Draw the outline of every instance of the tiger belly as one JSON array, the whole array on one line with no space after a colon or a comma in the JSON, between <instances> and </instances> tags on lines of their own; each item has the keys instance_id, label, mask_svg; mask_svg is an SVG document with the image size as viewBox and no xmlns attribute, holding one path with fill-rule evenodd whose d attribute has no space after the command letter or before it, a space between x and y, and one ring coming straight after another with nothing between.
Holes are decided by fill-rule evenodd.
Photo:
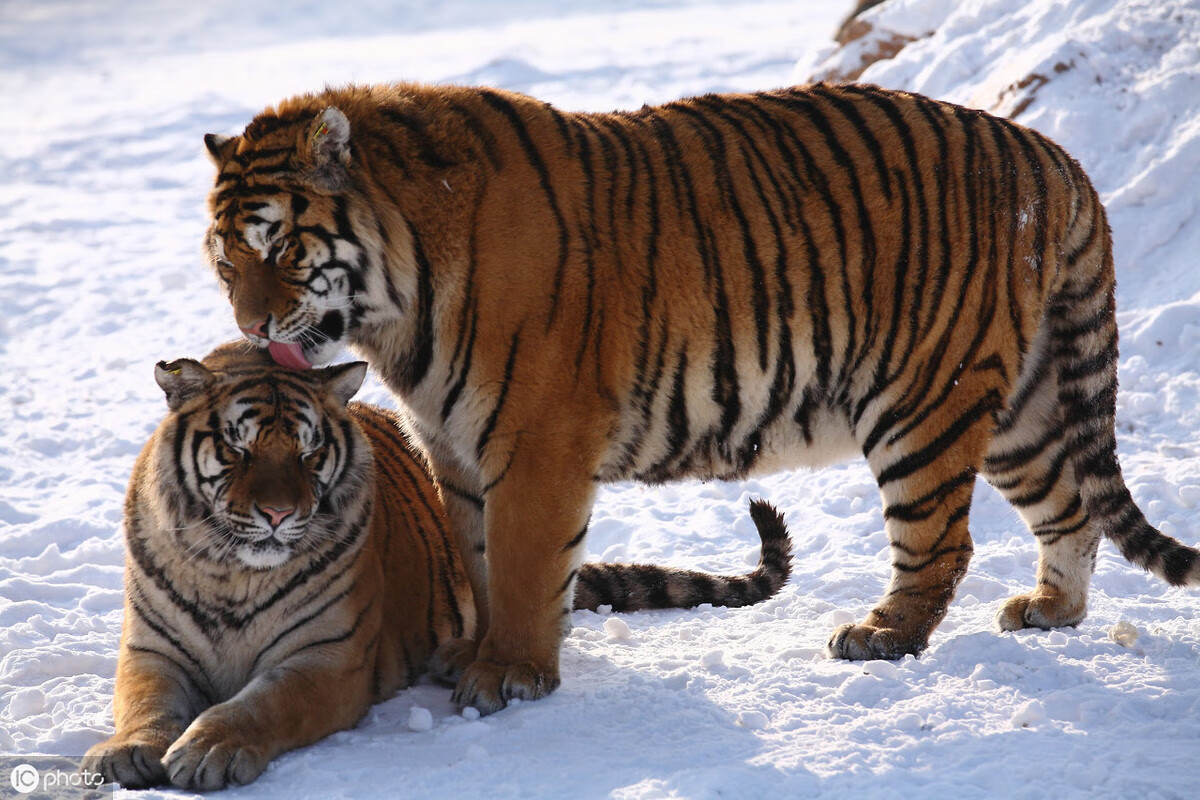
<instances>
[{"instance_id":1,"label":"tiger belly","mask_svg":"<svg viewBox=\"0 0 1200 800\"><path fill-rule=\"evenodd\" d=\"M844 411L818 407L796 417L798 412L783 415L765 427L733 432L727 439L720 438L718 427L707 428L683 442L673 438L670 423L664 420L634 441L614 439L597 477L603 481L637 480L652 483L689 479L710 480L731 480L804 468L817 468L861 456L861 448L854 437Z\"/></svg>"}]
</instances>

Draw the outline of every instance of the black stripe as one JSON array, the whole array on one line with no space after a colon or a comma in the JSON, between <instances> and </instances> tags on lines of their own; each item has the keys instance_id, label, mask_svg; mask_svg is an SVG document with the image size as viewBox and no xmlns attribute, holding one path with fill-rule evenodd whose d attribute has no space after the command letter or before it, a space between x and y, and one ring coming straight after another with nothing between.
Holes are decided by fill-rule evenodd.
<instances>
[{"instance_id":1,"label":"black stripe","mask_svg":"<svg viewBox=\"0 0 1200 800\"><path fill-rule=\"evenodd\" d=\"M439 151L437 143L429 133L427 120L421 118L413 111L402 109L395 106L383 106L378 109L380 117L395 126L403 127L406 135L415 149L417 157L424 164L435 169L442 169L456 166L457 162L451 157ZM388 137L396 137L396 131L388 131Z\"/></svg>"},{"instance_id":2,"label":"black stripe","mask_svg":"<svg viewBox=\"0 0 1200 800\"><path fill-rule=\"evenodd\" d=\"M457 365L458 376L445 397L441 411L441 421L445 423L460 399L471 369L477 329L477 320L475 314L471 314L468 325L469 329L461 363ZM464 303L464 308L473 307L475 302L473 297L469 303Z\"/></svg>"},{"instance_id":3,"label":"black stripe","mask_svg":"<svg viewBox=\"0 0 1200 800\"><path fill-rule=\"evenodd\" d=\"M135 515L127 515L125 524L127 529L126 542L128 554L139 569L169 601L174 606L186 614L206 636L212 636L219 628L219 620L196 603L186 598L176 589L168 575L154 560L154 555L147 546L139 517Z\"/></svg>"},{"instance_id":4,"label":"black stripe","mask_svg":"<svg viewBox=\"0 0 1200 800\"><path fill-rule=\"evenodd\" d=\"M845 181L839 183L839 189L848 191L854 203L859 229L855 240L861 243L864 275L874 261L874 239L855 163L843 147L827 116L816 101L824 96L797 90L758 94L763 100L781 105L813 127L821 137L834 163L845 175ZM849 216L835 200L828 175L817 168L807 149L796 137L793 146L811 168L806 170L815 180L839 242L839 265L842 273L841 287L847 335L846 345L842 354L837 381L831 383L829 378L821 379L821 362L818 360L818 381L823 391L839 392L845 389L849 378L848 369L857 349L858 323L852 300L858 294L853 290L849 276L848 249L849 236L844 226ZM872 305L868 280L862 296L868 315ZM814 257L810 263L816 265L820 262ZM828 301L821 297L822 304Z\"/></svg>"},{"instance_id":5,"label":"black stripe","mask_svg":"<svg viewBox=\"0 0 1200 800\"><path fill-rule=\"evenodd\" d=\"M675 461L682 452L689 438L689 425L686 404L685 386L687 362L687 347L682 347L679 352L667 413L668 430L666 437L668 444L668 451L658 462L638 476L639 479L651 483L663 482L673 475L672 468Z\"/></svg>"},{"instance_id":6,"label":"black stripe","mask_svg":"<svg viewBox=\"0 0 1200 800\"><path fill-rule=\"evenodd\" d=\"M556 592L555 597L564 595L571 587L572 583L576 578L578 574L578 570L572 570L568 575L566 579L557 592Z\"/></svg>"},{"instance_id":7,"label":"black stripe","mask_svg":"<svg viewBox=\"0 0 1200 800\"><path fill-rule=\"evenodd\" d=\"M476 453L479 458L483 458L484 451L497 425L499 417L505 404L515 368L520 339L521 330L519 329L513 334L508 356L506 362L504 375L496 402L478 438L476 445Z\"/></svg>"},{"instance_id":8,"label":"black stripe","mask_svg":"<svg viewBox=\"0 0 1200 800\"><path fill-rule=\"evenodd\" d=\"M547 331L557 316L569 253L569 232L552 183L549 172L532 137L521 115L508 99L496 92L486 89L479 89L479 94L487 104L507 119L515 134L528 161L538 175L539 183L546 196L548 206L554 217L557 230L558 250L558 260L553 286L551 313L547 321Z\"/></svg>"},{"instance_id":9,"label":"black stripe","mask_svg":"<svg viewBox=\"0 0 1200 800\"><path fill-rule=\"evenodd\" d=\"M568 542L561 548L561 552L565 553L575 549L577 547L582 543L588 531L588 526L586 523L579 532Z\"/></svg>"},{"instance_id":10,"label":"black stripe","mask_svg":"<svg viewBox=\"0 0 1200 800\"><path fill-rule=\"evenodd\" d=\"M795 308L791 285L788 275L788 254L782 228L783 223L768 195L766 187L760 178L760 170L770 184L774 199L783 209L782 215L786 215L786 193L771 163L756 143L757 137L747 130L737 112L746 110L746 103L732 108L727 107L722 118L739 133L742 145L741 154L756 197L771 226L775 249L775 315L778 321L778 351L775 355L775 373L769 395L768 405L755 424L755 429L759 430L775 421L790 402L796 385L796 373L790 324ZM758 448L743 445L743 451L739 456L739 469L746 469Z\"/></svg>"},{"instance_id":11,"label":"black stripe","mask_svg":"<svg viewBox=\"0 0 1200 800\"><path fill-rule=\"evenodd\" d=\"M968 468L938 486L932 491L916 499L902 503L889 503L884 509L884 518L909 523L918 522L928 519L938 512L947 498L964 486L973 484L976 476L975 469Z\"/></svg>"},{"instance_id":12,"label":"black stripe","mask_svg":"<svg viewBox=\"0 0 1200 800\"><path fill-rule=\"evenodd\" d=\"M432 362L435 342L434 295L431 268L420 237L414 227L409 223L417 272L416 313L413 340L407 355L402 361L397 377L404 390L410 391L419 385L427 375Z\"/></svg>"},{"instance_id":13,"label":"black stripe","mask_svg":"<svg viewBox=\"0 0 1200 800\"><path fill-rule=\"evenodd\" d=\"M316 577L327 571L332 576L309 594L310 597L320 595L346 571L352 568L363 551L361 547L355 549L348 563L342 565L341 571L335 572L331 569L349 550L369 533L364 527L366 520L355 520L348 523L343 529L346 533L316 559L305 569L298 572L285 584L263 602L248 610L243 616L225 620L230 627L239 629L272 606L284 599Z\"/></svg>"},{"instance_id":14,"label":"black stripe","mask_svg":"<svg viewBox=\"0 0 1200 800\"><path fill-rule=\"evenodd\" d=\"M580 342L575 364L576 376L580 373L589 340L595 339L597 353L602 347L598 329L593 325L596 314L595 303L596 277L595 241L596 219L594 198L596 179L592 159L592 148L591 137L599 138L595 132L589 129L573 117L559 116L565 123L570 122L576 133L575 141L579 150L578 157L574 159L583 172L583 186L581 191L582 211L575 227L577 238L582 244L586 288Z\"/></svg>"},{"instance_id":15,"label":"black stripe","mask_svg":"<svg viewBox=\"0 0 1200 800\"><path fill-rule=\"evenodd\" d=\"M980 399L949 426L940 432L931 443L918 450L908 453L881 471L876 478L880 486L906 477L932 464L952 445L972 428L982 417L995 409L999 401L998 395L993 391Z\"/></svg>"},{"instance_id":16,"label":"black stripe","mask_svg":"<svg viewBox=\"0 0 1200 800\"><path fill-rule=\"evenodd\" d=\"M249 669L250 674L255 674L263 657L286 637L300 628L309 624L332 606L346 598L353 587L348 587L343 591L331 597L323 604L313 612L299 619L280 633L270 642L260 649Z\"/></svg>"},{"instance_id":17,"label":"black stripe","mask_svg":"<svg viewBox=\"0 0 1200 800\"><path fill-rule=\"evenodd\" d=\"M152 620L143 605L132 598L130 606L139 619L193 665L193 670L187 669L177 661L164 653L149 648L128 645L128 650L153 653L175 665L185 677L189 678L192 686L206 697L204 698L210 702L215 702L216 691L201 661L187 648L177 632L169 631L164 625ZM197 679L202 679L208 684L207 688L197 685ZM149 603L149 598L144 598Z\"/></svg>"},{"instance_id":18,"label":"black stripe","mask_svg":"<svg viewBox=\"0 0 1200 800\"><path fill-rule=\"evenodd\" d=\"M1024 466L1042 454L1049 446L1062 440L1064 432L1060 426L1048 426L1043 432L1040 439L1030 444L1003 453L989 454L984 460L983 469L988 475L995 476Z\"/></svg>"},{"instance_id":19,"label":"black stripe","mask_svg":"<svg viewBox=\"0 0 1200 800\"><path fill-rule=\"evenodd\" d=\"M499 171L503 165L498 142L490 126L481 121L476 115L473 110L455 101L446 100L446 105L458 118L456 127L470 131L475 137L477 143L490 165L493 171ZM471 100L475 97L473 92Z\"/></svg>"},{"instance_id":20,"label":"black stripe","mask_svg":"<svg viewBox=\"0 0 1200 800\"><path fill-rule=\"evenodd\" d=\"M731 158L725 135L711 120L715 117L727 122L728 106L720 99L712 95L692 101L708 109L706 114L683 103L672 104L672 108L690 119L704 144L713 170L712 174L724 206L732 212L741 235L741 245L743 261L750 271L749 280L759 357L759 369L765 371L768 363L768 346L769 328L768 313L769 299L766 284L766 271L758 252L758 245L745 210L739 200L731 169ZM760 191L759 197L765 207L765 200Z\"/></svg>"},{"instance_id":21,"label":"black stripe","mask_svg":"<svg viewBox=\"0 0 1200 800\"><path fill-rule=\"evenodd\" d=\"M861 88L852 85L838 86L825 84L815 88L823 99L833 105L850 123L865 143L864 147L874 163L877 179L883 191L885 200L892 201L892 192L888 169L882 155L890 150L882 146L869 125L865 120L855 103L843 97L842 93L852 94L862 97L867 95Z\"/></svg>"},{"instance_id":22,"label":"black stripe","mask_svg":"<svg viewBox=\"0 0 1200 800\"><path fill-rule=\"evenodd\" d=\"M301 652L329 645L338 644L349 640L356 634L367 614L374 608L377 598L373 597L370 602L365 605L349 628L336 635L310 641L305 643L284 657L285 661L292 658ZM281 668L285 668L282 664Z\"/></svg>"},{"instance_id":23,"label":"black stripe","mask_svg":"<svg viewBox=\"0 0 1200 800\"><path fill-rule=\"evenodd\" d=\"M405 498L403 505L419 505L434 528L428 532L414 521L412 526L424 541L427 532L438 537L440 548L436 553L426 544L431 572L436 561L438 568L436 577L441 586L451 617L453 635L461 636L465 624L454 589L455 583L450 555L457 550L442 516L442 506L433 498L433 480L423 459L413 452L398 426L398 420L374 407L361 405L357 419L371 426L363 431L373 443L378 440L387 443L381 448L392 457L384 461L384 477L399 487L393 496ZM429 608L429 629L431 637L435 635L436 626L432 617L435 604L431 601ZM401 487L400 477L394 473L398 470L407 483L407 488Z\"/></svg>"},{"instance_id":24,"label":"black stripe","mask_svg":"<svg viewBox=\"0 0 1200 800\"><path fill-rule=\"evenodd\" d=\"M722 268L715 244L715 235L710 224L701 217L691 174L672 126L653 108L645 112L663 150L664 162L668 169L677 196L686 199L685 208L680 208L680 214L688 213L695 231L694 241L705 269L705 280L710 289L715 317L712 343L716 351L712 363L712 400L722 408L721 428L718 437L722 443L726 441L741 412L735 351L728 300L724 287Z\"/></svg>"}]
</instances>

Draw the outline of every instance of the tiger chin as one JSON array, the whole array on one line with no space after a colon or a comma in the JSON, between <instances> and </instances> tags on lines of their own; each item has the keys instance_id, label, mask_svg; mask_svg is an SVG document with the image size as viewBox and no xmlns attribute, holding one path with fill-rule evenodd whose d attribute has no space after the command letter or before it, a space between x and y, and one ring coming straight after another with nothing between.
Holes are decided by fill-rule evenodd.
<instances>
[{"instance_id":1,"label":"tiger chin","mask_svg":"<svg viewBox=\"0 0 1200 800\"><path fill-rule=\"evenodd\" d=\"M81 767L130 788L167 784L206 791L251 782L276 755L355 725L372 704L386 699L424 673L437 646L474 634L474 604L438 490L422 455L404 438L394 412L349 400L365 378L366 364L359 362L302 372L276 366L267 354L242 342L223 345L203 360L160 362L154 371L170 410L136 461L125 506L126 568L125 616L114 691L115 736L89 750ZM587 564L580 567L575 607L623 610L756 603L778 592L790 573L790 541L780 515L762 502L753 505L762 540L760 564L748 575L724 577L647 565Z\"/></svg>"},{"instance_id":2,"label":"tiger chin","mask_svg":"<svg viewBox=\"0 0 1200 800\"><path fill-rule=\"evenodd\" d=\"M1101 538L1111 539L1127 559L1176 585L1200 585L1199 553L1152 528L1128 493L1115 452L1117 344L1111 235L1100 200L1078 163L1044 135L979 111L868 85L816 85L745 94L705 95L629 112L569 114L528 96L487 88L399 84L337 88L288 99L254 117L241 135L204 137L217 172L206 249L246 338L297 369L326 363L347 344L370 363L405 407L443 485L476 602L477 636L445 645L434 657L444 675L458 675L456 701L490 713L514 698L540 698L558 685L562 626L597 485L620 480L733 479L864 456L879 485L894 567L885 594L863 620L833 630L827 650L838 659L891 659L924 651L973 555L968 520L975 479L981 475L1009 500L1039 542L1036 585L1002 604L996 621L1002 630L1074 626L1086 616L1087 591Z\"/></svg>"}]
</instances>

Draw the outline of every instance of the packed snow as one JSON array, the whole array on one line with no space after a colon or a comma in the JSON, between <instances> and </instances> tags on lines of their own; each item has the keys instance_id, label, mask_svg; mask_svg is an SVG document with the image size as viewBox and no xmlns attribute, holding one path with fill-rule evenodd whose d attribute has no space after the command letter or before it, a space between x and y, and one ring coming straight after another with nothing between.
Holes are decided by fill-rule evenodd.
<instances>
[{"instance_id":1,"label":"packed snow","mask_svg":"<svg viewBox=\"0 0 1200 800\"><path fill-rule=\"evenodd\" d=\"M259 109L288 95L336 83L403 79L492 85L530 93L569 109L631 108L700 92L766 89L858 67L872 43L899 36L906 44L895 57L869 65L861 79L1011 115L1062 143L1089 171L1109 210L1116 243L1122 347L1117 441L1128 484L1152 522L1191 545L1200 544L1200 199L1200 2L1196 0L891 0L867 13L868 35L839 51L830 39L852 0L763 0L751 3L674 0L278 3L69 0L3 0L0 14L0 353L0 755L78 755L111 733L111 694L122 615L122 500L134 457L166 408L152 375L156 360L201 355L236 333L230 311L198 254L212 169L200 143L204 132L237 133ZM956 600L923 657L890 662L837 662L822 655L830 629L866 614L888 581L889 555L877 490L865 464L852 464L737 483L608 486L597 501L587 548L594 560L654 562L721 572L746 571L758 557L748 498L767 497L785 511L796 546L794 576L777 597L752 608L609 614L577 612L563 649L563 686L549 698L481 718L428 679L373 709L358 727L278 759L256 783L227 797L593 798L1195 797L1200 718L1200 591L1168 588L1102 545L1087 619L1076 629L998 634L992 619L1004 598L1033 586L1036 544L998 493L980 483L971 519L977 551ZM389 404L388 394L373 382L359 398Z\"/></svg>"}]
</instances>

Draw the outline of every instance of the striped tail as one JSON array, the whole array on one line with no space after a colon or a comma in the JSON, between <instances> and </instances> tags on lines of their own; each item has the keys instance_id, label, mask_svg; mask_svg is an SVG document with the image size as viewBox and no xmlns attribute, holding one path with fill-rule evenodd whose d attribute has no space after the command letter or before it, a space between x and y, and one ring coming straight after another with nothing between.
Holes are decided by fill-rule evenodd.
<instances>
[{"instance_id":1,"label":"striped tail","mask_svg":"<svg viewBox=\"0 0 1200 800\"><path fill-rule=\"evenodd\" d=\"M1065 432L1084 507L1095 530L1114 542L1125 558L1175 586L1200 585L1200 552L1158 531L1147 520L1134 501L1124 481L1116 454L1115 426L1118 352L1114 294L1115 282L1110 230L1100 201L1084 178L1081 207L1066 243L1066 266L1063 283L1053 295L1048 315L1053 333L1053 357L1057 368L1059 400L1064 412Z\"/></svg>"},{"instance_id":2,"label":"striped tail","mask_svg":"<svg viewBox=\"0 0 1200 800\"><path fill-rule=\"evenodd\" d=\"M641 564L610 564L588 563L580 566L575 589L574 608L595 610L602 605L610 605L613 611L620 612L648 609L688 608L707 603L717 606L738 607L762 602L777 593L790 577L792 544L782 515L766 501L756 500L750 503L750 512L761 539L760 559L756 568L748 574L736 576L722 576L701 572Z\"/></svg>"}]
</instances>

